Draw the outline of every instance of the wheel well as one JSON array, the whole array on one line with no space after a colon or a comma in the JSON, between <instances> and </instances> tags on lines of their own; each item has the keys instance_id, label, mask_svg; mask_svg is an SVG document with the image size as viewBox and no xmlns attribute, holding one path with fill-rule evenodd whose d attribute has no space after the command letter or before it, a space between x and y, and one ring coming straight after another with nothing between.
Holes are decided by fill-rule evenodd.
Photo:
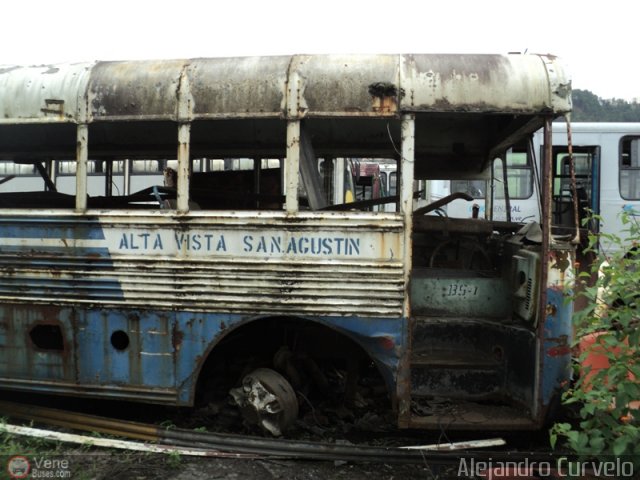
<instances>
[{"instance_id":1,"label":"wheel well","mask_svg":"<svg viewBox=\"0 0 640 480\"><path fill-rule=\"evenodd\" d=\"M379 366L363 347L346 333L319 322L302 318L278 317L265 317L242 324L224 336L211 350L202 368L198 379L196 393L196 404L202 404L227 395L229 389L240 384L243 377L254 369L264 367L274 369L286 377L297 392L310 399L325 397L350 403L359 389L372 389L379 395L384 395L390 403L389 387L385 382Z\"/></svg>"}]
</instances>

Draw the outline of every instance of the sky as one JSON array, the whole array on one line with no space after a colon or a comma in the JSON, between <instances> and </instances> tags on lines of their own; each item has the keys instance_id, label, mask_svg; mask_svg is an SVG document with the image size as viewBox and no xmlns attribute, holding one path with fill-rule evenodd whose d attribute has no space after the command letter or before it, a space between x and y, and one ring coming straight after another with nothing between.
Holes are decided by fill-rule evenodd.
<instances>
[{"instance_id":1,"label":"sky","mask_svg":"<svg viewBox=\"0 0 640 480\"><path fill-rule=\"evenodd\" d=\"M0 65L32 65L105 60L165 59L179 58L338 53L551 53L561 58L572 79L573 88L589 90L603 98L640 99L640 60L638 55L640 12L640 2L629 0L608 0L604 3L573 0L446 0L438 2L426 0L229 0L108 0L100 2L89 0L11 0L3 3L3 21L0 30Z\"/></svg>"}]
</instances>

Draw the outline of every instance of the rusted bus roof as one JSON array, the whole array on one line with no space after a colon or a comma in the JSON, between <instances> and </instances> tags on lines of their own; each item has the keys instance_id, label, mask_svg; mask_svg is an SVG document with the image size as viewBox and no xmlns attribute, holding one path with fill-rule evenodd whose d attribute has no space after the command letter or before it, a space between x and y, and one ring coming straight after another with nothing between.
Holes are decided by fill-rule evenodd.
<instances>
[{"instance_id":1,"label":"rusted bus roof","mask_svg":"<svg viewBox=\"0 0 640 480\"><path fill-rule=\"evenodd\" d=\"M290 86L299 92L299 98L291 98L289 112L291 116L331 116L366 115L379 116L398 114L401 83L399 66L401 55L349 55L313 56L309 55L293 57L290 72Z\"/></svg>"},{"instance_id":2,"label":"rusted bus roof","mask_svg":"<svg viewBox=\"0 0 640 480\"><path fill-rule=\"evenodd\" d=\"M122 120L166 120L183 121L208 118L301 118L305 117L396 116L402 112L496 112L530 114L546 112L560 114L570 110L570 82L554 57L534 55L310 55L149 61L109 62L33 67L0 67L0 123L22 123L38 121L71 122Z\"/></svg>"},{"instance_id":3,"label":"rusted bus roof","mask_svg":"<svg viewBox=\"0 0 640 480\"><path fill-rule=\"evenodd\" d=\"M92 71L87 94L88 95L89 115L92 120L100 120L105 118L118 119L175 120L178 110L178 93L180 89L181 74L185 61L164 60L163 61L107 62L100 62L95 65Z\"/></svg>"},{"instance_id":4,"label":"rusted bus roof","mask_svg":"<svg viewBox=\"0 0 640 480\"><path fill-rule=\"evenodd\" d=\"M409 111L466 112L534 113L547 111L561 113L571 111L570 82L558 61L552 56L530 55L406 55L402 57L401 83L405 94L402 101L402 109Z\"/></svg>"},{"instance_id":5,"label":"rusted bus roof","mask_svg":"<svg viewBox=\"0 0 640 480\"><path fill-rule=\"evenodd\" d=\"M202 59L191 60L186 71L192 104L189 114L194 118L259 117L283 117L286 107L286 86L291 56L275 56L273 57L253 57Z\"/></svg>"},{"instance_id":6,"label":"rusted bus roof","mask_svg":"<svg viewBox=\"0 0 640 480\"><path fill-rule=\"evenodd\" d=\"M0 66L0 123L58 122L72 122L77 123L82 117L85 111L87 86L94 63L78 63L76 64L30 66L25 67L11 66Z\"/></svg>"}]
</instances>

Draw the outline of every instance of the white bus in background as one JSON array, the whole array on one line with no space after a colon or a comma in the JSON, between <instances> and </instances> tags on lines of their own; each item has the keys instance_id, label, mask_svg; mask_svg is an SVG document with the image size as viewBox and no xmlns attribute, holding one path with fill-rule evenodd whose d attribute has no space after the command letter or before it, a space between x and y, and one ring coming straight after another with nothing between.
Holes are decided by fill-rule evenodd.
<instances>
[{"instance_id":1,"label":"white bus in background","mask_svg":"<svg viewBox=\"0 0 640 480\"><path fill-rule=\"evenodd\" d=\"M640 212L640 123L571 123L571 132L579 212L581 219L589 209L599 215L603 220L590 226L593 231L620 234L623 229L620 218L622 210ZM532 150L525 145L515 147L507 155L511 221L540 220L540 203L537 185L538 173L537 165L541 157L542 131L534 134ZM575 224L572 200L567 125L563 122L555 122L553 126L553 188L552 192L554 225L561 225L566 233L572 232ZM485 194L491 194L493 185L494 220L507 220L500 159L495 161L493 179L440 182L450 188L439 193L443 196L458 191L464 192L474 197L474 201L456 200L446 206L446 215L457 218L472 217L473 204L479 205L480 217L489 216L489 212L485 212Z\"/></svg>"},{"instance_id":2,"label":"white bus in background","mask_svg":"<svg viewBox=\"0 0 640 480\"><path fill-rule=\"evenodd\" d=\"M527 146L523 145L512 149L507 153L506 158L508 172L508 182L510 219L507 214L507 210L501 160L495 159L493 171L493 179L462 180L444 181L432 181L430 187L430 198L435 200L460 191L470 196L474 200L457 199L452 201L442 209L447 216L457 218L472 218L476 206L479 218L489 218L500 221L527 222L534 220L539 221L540 204L536 189L534 193L534 171L530 157L527 151ZM485 199L489 195L493 195L493 212L487 211Z\"/></svg>"},{"instance_id":3,"label":"white bus in background","mask_svg":"<svg viewBox=\"0 0 640 480\"><path fill-rule=\"evenodd\" d=\"M87 163L87 188L90 196L129 195L154 185L162 185L165 181L163 172L166 168L177 171L177 159L126 159L106 161L89 159ZM0 160L0 192L42 191L46 189L69 195L75 195L76 160L50 160L43 162L31 162L19 163L9 160ZM223 159L203 158L190 159L190 169L192 173L201 173L227 170L234 171L252 171L254 159L248 158L227 158ZM280 167L281 159L261 159L261 169L272 169ZM38 169L43 169L44 175ZM46 188L48 181L50 186Z\"/></svg>"},{"instance_id":4,"label":"white bus in background","mask_svg":"<svg viewBox=\"0 0 640 480\"><path fill-rule=\"evenodd\" d=\"M572 123L572 139L577 191L580 207L579 217L584 217L585 209L589 209L601 217L602 221L591 226L592 230L607 233L622 234L623 228L620 216L622 210L640 212L640 123ZM570 200L569 158L567 144L567 132L563 124L554 127L553 154L553 182L554 220L563 225L570 225L573 220L573 213L568 211L567 204ZM538 132L535 137L538 145L541 141L542 134Z\"/></svg>"}]
</instances>

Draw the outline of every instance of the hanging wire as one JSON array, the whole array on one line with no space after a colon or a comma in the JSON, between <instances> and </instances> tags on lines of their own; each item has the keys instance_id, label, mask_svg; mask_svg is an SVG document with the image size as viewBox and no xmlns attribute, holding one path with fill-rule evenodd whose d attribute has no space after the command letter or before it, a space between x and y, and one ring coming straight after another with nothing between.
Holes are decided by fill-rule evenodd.
<instances>
[{"instance_id":1,"label":"hanging wire","mask_svg":"<svg viewBox=\"0 0 640 480\"><path fill-rule=\"evenodd\" d=\"M575 169L575 163L573 154L572 135L571 130L570 113L565 114L565 118L567 129L567 142L569 158L570 172L570 186L572 197L574 221L575 233L572 243L577 244L580 242L580 227L579 210L577 190L577 183Z\"/></svg>"}]
</instances>

